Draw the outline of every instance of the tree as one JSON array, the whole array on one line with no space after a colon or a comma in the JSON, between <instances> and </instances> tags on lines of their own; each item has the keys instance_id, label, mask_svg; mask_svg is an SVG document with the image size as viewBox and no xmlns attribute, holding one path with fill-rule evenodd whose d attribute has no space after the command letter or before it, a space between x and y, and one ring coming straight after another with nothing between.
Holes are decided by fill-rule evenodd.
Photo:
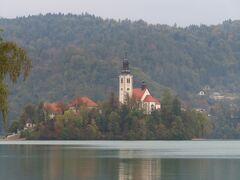
<instances>
[{"instance_id":1,"label":"tree","mask_svg":"<svg viewBox=\"0 0 240 180\"><path fill-rule=\"evenodd\" d=\"M11 125L8 130L10 133L17 133L17 132L19 128L19 122L18 121L14 121Z\"/></svg>"},{"instance_id":2,"label":"tree","mask_svg":"<svg viewBox=\"0 0 240 180\"><path fill-rule=\"evenodd\" d=\"M173 100L172 105L172 111L175 116L177 116L181 115L181 103L176 96Z\"/></svg>"},{"instance_id":3,"label":"tree","mask_svg":"<svg viewBox=\"0 0 240 180\"><path fill-rule=\"evenodd\" d=\"M171 130L172 132L172 139L176 139L180 140L185 139L184 134L184 132L185 128L181 118L180 117L176 117L175 120L176 121L173 121Z\"/></svg>"},{"instance_id":4,"label":"tree","mask_svg":"<svg viewBox=\"0 0 240 180\"><path fill-rule=\"evenodd\" d=\"M163 95L162 100L161 112L163 121L164 121L166 126L169 128L170 127L173 120L173 111L172 113L173 107L173 97L170 91L171 90L166 90Z\"/></svg>"},{"instance_id":5,"label":"tree","mask_svg":"<svg viewBox=\"0 0 240 180\"><path fill-rule=\"evenodd\" d=\"M7 101L8 95L8 89L6 84L5 81L7 77L14 83L16 83L17 79L22 75L23 75L25 81L26 78L29 74L31 67L31 62L27 56L26 51L18 46L16 43L3 41L1 37L0 38L0 112L2 115L4 127L6 128L6 123L8 107Z\"/></svg>"},{"instance_id":6,"label":"tree","mask_svg":"<svg viewBox=\"0 0 240 180\"><path fill-rule=\"evenodd\" d=\"M120 131L119 126L120 118L119 114L115 112L111 112L108 118L108 129L110 133L114 135L118 135Z\"/></svg>"}]
</instances>

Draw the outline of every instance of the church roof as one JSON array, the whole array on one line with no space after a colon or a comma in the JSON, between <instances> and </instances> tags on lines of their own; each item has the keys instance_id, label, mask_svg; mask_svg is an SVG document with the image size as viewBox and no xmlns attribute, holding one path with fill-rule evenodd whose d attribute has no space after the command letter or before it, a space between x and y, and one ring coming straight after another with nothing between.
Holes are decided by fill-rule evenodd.
<instances>
[{"instance_id":1,"label":"church roof","mask_svg":"<svg viewBox=\"0 0 240 180\"><path fill-rule=\"evenodd\" d=\"M133 97L137 99L137 100L141 100L141 99L144 94L146 90L147 89L138 88L134 88L133 91Z\"/></svg>"},{"instance_id":2,"label":"church roof","mask_svg":"<svg viewBox=\"0 0 240 180\"><path fill-rule=\"evenodd\" d=\"M98 106L97 103L96 103L88 97L86 96L80 96L82 97L78 97L72 100L69 104L69 106L72 106L81 105L81 104L86 106L89 107L96 107Z\"/></svg>"},{"instance_id":3,"label":"church roof","mask_svg":"<svg viewBox=\"0 0 240 180\"><path fill-rule=\"evenodd\" d=\"M142 101L141 100L144 94L147 89L146 87L145 89L139 88L134 88L133 91L133 97L137 99L136 100ZM146 95L146 96L143 101L144 102L154 102L158 105L160 105L160 101L156 98L150 95Z\"/></svg>"},{"instance_id":4,"label":"church roof","mask_svg":"<svg viewBox=\"0 0 240 180\"><path fill-rule=\"evenodd\" d=\"M143 101L146 102L154 102L159 105L160 105L160 101L154 97L150 95L147 95Z\"/></svg>"}]
</instances>

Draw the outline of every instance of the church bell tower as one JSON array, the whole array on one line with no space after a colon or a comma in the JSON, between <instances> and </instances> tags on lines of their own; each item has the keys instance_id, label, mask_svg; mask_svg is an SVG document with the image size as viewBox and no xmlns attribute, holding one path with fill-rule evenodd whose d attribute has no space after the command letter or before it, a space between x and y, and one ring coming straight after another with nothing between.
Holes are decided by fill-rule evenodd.
<instances>
[{"instance_id":1,"label":"church bell tower","mask_svg":"<svg viewBox=\"0 0 240 180\"><path fill-rule=\"evenodd\" d=\"M121 74L119 76L119 102L123 104L126 103L127 103L128 98L132 98L133 88L133 77L130 73L128 60L126 56L125 57L123 60L123 66L121 72Z\"/></svg>"}]
</instances>

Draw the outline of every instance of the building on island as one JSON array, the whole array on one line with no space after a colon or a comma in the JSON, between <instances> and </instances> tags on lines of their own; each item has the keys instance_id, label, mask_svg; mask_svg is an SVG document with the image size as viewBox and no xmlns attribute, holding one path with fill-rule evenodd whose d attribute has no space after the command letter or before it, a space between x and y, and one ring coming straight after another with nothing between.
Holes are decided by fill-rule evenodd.
<instances>
[{"instance_id":1,"label":"building on island","mask_svg":"<svg viewBox=\"0 0 240 180\"><path fill-rule=\"evenodd\" d=\"M49 119L54 119L55 115L60 114L64 114L66 111L71 110L75 112L76 112L83 106L89 109L96 108L98 107L98 104L89 98L90 97L84 96L80 96L75 98L67 105L63 104L65 103L55 102L52 103L46 102L43 104L44 111L45 109L46 115L45 115L46 117L48 113Z\"/></svg>"},{"instance_id":2,"label":"building on island","mask_svg":"<svg viewBox=\"0 0 240 180\"><path fill-rule=\"evenodd\" d=\"M123 63L123 65L121 73L119 76L119 100L120 104L123 104L127 103L128 99L130 99L132 98L140 103L140 108L142 108L146 115L147 114L151 114L152 111L161 108L160 100L152 96L149 90L144 82L140 88L133 88L133 76L132 76L129 68L129 64L127 58L124 58Z\"/></svg>"},{"instance_id":3,"label":"building on island","mask_svg":"<svg viewBox=\"0 0 240 180\"><path fill-rule=\"evenodd\" d=\"M29 129L31 129L35 127L35 125L31 119L30 118L28 119L27 120L25 124L24 130Z\"/></svg>"},{"instance_id":4,"label":"building on island","mask_svg":"<svg viewBox=\"0 0 240 180\"><path fill-rule=\"evenodd\" d=\"M49 119L54 119L55 115L58 114L63 114L64 112L63 104L59 102L54 102L52 103L46 102L43 104L43 108L49 113L47 113L49 117ZM46 120L46 114L44 115L45 117Z\"/></svg>"},{"instance_id":5,"label":"building on island","mask_svg":"<svg viewBox=\"0 0 240 180\"><path fill-rule=\"evenodd\" d=\"M224 95L223 95L218 92L214 92L211 96L210 94L210 98L216 100L216 101L220 100L224 100L225 99Z\"/></svg>"},{"instance_id":6,"label":"building on island","mask_svg":"<svg viewBox=\"0 0 240 180\"><path fill-rule=\"evenodd\" d=\"M96 108L98 107L97 103L90 99L89 97L85 96L80 96L78 97L77 97L70 102L68 106L69 108L70 109L76 111L78 109L80 108L78 107L84 106L88 108L89 109Z\"/></svg>"},{"instance_id":7,"label":"building on island","mask_svg":"<svg viewBox=\"0 0 240 180\"><path fill-rule=\"evenodd\" d=\"M138 101L142 103L140 103L142 109L143 109L146 114L151 114L151 112L157 109L160 109L161 107L160 101L156 98L151 95L149 90L145 84L144 81L141 87L142 88L134 88L133 91L133 98Z\"/></svg>"},{"instance_id":8,"label":"building on island","mask_svg":"<svg viewBox=\"0 0 240 180\"><path fill-rule=\"evenodd\" d=\"M203 90L200 90L198 93L199 96L205 96L206 94L207 93Z\"/></svg>"},{"instance_id":9,"label":"building on island","mask_svg":"<svg viewBox=\"0 0 240 180\"><path fill-rule=\"evenodd\" d=\"M43 104L43 108L46 110L50 111L52 113L61 113L62 111L62 103L56 102L51 103L47 102L46 102Z\"/></svg>"}]
</instances>

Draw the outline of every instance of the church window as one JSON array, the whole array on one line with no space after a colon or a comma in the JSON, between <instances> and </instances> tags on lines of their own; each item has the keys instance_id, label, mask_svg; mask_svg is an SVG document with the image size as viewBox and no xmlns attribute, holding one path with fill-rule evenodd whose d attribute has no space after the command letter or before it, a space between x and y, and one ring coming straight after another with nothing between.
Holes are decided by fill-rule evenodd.
<instances>
[{"instance_id":1,"label":"church window","mask_svg":"<svg viewBox=\"0 0 240 180\"><path fill-rule=\"evenodd\" d=\"M128 78L127 81L127 83L130 83L130 78Z\"/></svg>"}]
</instances>

